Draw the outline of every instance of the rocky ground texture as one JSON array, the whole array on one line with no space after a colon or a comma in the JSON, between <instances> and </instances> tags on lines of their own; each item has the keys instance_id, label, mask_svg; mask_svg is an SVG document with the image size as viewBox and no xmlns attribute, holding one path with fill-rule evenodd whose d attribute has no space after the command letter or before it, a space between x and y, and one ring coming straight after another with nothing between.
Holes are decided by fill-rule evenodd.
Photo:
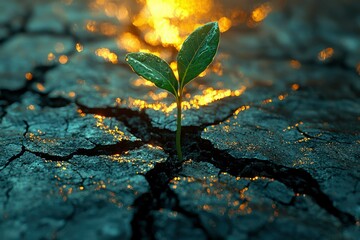
<instances>
[{"instance_id":1,"label":"rocky ground texture","mask_svg":"<svg viewBox=\"0 0 360 240\"><path fill-rule=\"evenodd\" d=\"M183 126L183 153L186 161L177 164L175 148L175 111L172 97L138 79L124 61L125 50L111 38L85 28L89 20L117 25L120 31L133 28L88 7L92 1L0 1L0 239L291 239L358 239L360 235L360 14L360 5L356 0L339 1L288 1L276 9L259 25L251 28L243 24L233 28L222 35L220 49L211 72L189 84L184 105ZM111 62L95 54L97 50L105 48L118 57Z\"/></svg>"}]
</instances>

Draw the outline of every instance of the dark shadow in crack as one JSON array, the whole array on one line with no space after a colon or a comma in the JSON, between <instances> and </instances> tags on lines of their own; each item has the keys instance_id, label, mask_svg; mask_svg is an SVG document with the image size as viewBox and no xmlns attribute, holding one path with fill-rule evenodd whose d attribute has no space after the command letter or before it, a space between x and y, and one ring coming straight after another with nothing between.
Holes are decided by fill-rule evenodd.
<instances>
[{"instance_id":1,"label":"dark shadow in crack","mask_svg":"<svg viewBox=\"0 0 360 240\"><path fill-rule=\"evenodd\" d=\"M155 128L151 126L151 121L144 111L134 111L129 109L119 108L88 108L82 105L78 104L79 108L85 113L97 114L109 117L115 117L124 122L132 134L141 139L146 143L154 144L163 148L166 153L170 156L165 163L157 163L154 168L146 174L146 178L150 185L151 191L141 196L135 201L134 205L137 209L136 213L132 221L133 234L133 239L149 236L153 236L151 211L158 210L163 208L177 211L182 213L189 218L193 222L193 226L202 229L204 233L208 235L204 227L201 223L198 215L188 212L180 207L177 195L170 189L169 184L170 180L174 178L181 168L183 163L177 163L175 147L175 132L164 129ZM193 127L183 127L182 144L184 159L190 159L200 162L208 162L219 168L222 172L226 172L236 177L245 177L250 178L259 177L263 177L277 180L293 190L296 194L305 194L309 196L322 208L335 217L346 226L350 226L356 224L356 220L354 216L344 212L335 207L331 199L321 190L317 181L306 170L292 168L257 159L242 158L238 159L233 157L226 152L215 148L210 141L201 138L201 132L208 124L203 126Z\"/></svg>"}]
</instances>

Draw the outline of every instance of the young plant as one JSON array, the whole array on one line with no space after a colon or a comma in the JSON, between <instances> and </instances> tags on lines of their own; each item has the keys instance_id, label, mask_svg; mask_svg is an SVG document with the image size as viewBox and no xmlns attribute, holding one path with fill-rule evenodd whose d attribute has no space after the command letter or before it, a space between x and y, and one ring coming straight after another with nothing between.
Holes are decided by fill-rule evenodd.
<instances>
[{"instance_id":1,"label":"young plant","mask_svg":"<svg viewBox=\"0 0 360 240\"><path fill-rule=\"evenodd\" d=\"M183 92L185 85L195 78L206 69L213 60L218 48L220 35L219 27L217 22L210 22L198 28L187 37L180 50L177 57L177 63L179 79L176 78L174 73L166 61L152 54L139 52L137 53L130 53L126 55L126 60L127 62L135 73L149 81L153 82L158 87L168 91L175 97L177 105L177 120L176 145L178 160L182 162L181 139L181 116Z\"/></svg>"}]
</instances>

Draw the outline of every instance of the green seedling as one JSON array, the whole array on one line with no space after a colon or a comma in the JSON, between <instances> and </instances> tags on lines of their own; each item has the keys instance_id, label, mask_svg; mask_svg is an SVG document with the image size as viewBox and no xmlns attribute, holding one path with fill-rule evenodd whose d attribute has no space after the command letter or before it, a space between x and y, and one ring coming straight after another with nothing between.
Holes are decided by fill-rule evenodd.
<instances>
[{"instance_id":1,"label":"green seedling","mask_svg":"<svg viewBox=\"0 0 360 240\"><path fill-rule=\"evenodd\" d=\"M126 55L126 61L131 66L132 70L140 76L153 83L160 88L168 91L175 97L177 105L177 120L176 143L177 154L179 161L182 161L181 140L181 117L183 92L185 85L195 78L206 69L213 60L217 51L219 43L220 35L219 27L217 22L210 22L198 28L187 37L182 46L177 56L178 80L167 62L153 54L140 52L136 53L130 53Z\"/></svg>"}]
</instances>

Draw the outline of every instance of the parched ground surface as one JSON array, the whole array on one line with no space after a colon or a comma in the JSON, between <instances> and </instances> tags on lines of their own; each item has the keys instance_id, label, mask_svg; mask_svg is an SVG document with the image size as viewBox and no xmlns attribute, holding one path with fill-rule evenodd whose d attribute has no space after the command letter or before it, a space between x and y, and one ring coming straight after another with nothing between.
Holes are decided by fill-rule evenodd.
<instances>
[{"instance_id":1,"label":"parched ground surface","mask_svg":"<svg viewBox=\"0 0 360 240\"><path fill-rule=\"evenodd\" d=\"M112 38L84 29L89 20L114 24L122 31L131 31L141 39L141 32L100 12L90 11L89 1L3 1L0 5L0 238L7 240L16 239L359 239L360 231L360 4L356 1L290 1L272 12L260 25L253 28L240 25L223 34L219 51L211 72L188 86L184 105L183 150L185 162L177 164L175 148L175 111L172 97L138 79L123 60L126 53ZM119 57L112 63L94 54L102 47Z\"/></svg>"}]
</instances>

